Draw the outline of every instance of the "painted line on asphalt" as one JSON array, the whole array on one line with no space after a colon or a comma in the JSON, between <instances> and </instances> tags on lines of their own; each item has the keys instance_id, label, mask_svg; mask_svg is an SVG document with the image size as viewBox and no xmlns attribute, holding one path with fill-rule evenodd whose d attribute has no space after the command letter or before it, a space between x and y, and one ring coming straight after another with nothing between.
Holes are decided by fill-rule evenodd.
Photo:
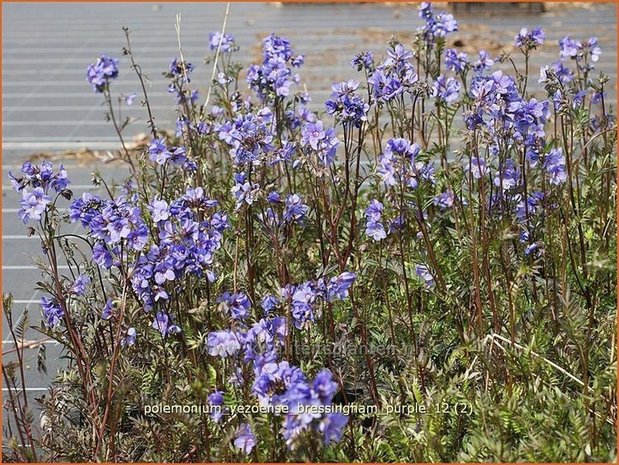
<instances>
[{"instance_id":1,"label":"painted line on asphalt","mask_svg":"<svg viewBox=\"0 0 619 465\"><path fill-rule=\"evenodd\" d=\"M20 387L16 389L10 388L4 388L3 386L2 391L7 392L10 390L16 391L15 390L19 391L23 390L27 391L36 392L48 391L49 388L22 388Z\"/></svg>"},{"instance_id":2,"label":"painted line on asphalt","mask_svg":"<svg viewBox=\"0 0 619 465\"><path fill-rule=\"evenodd\" d=\"M42 269L34 265L3 265L2 270L12 271L31 270L40 270ZM62 270L68 270L71 268L67 265L57 265L57 269Z\"/></svg>"},{"instance_id":3,"label":"painted line on asphalt","mask_svg":"<svg viewBox=\"0 0 619 465\"><path fill-rule=\"evenodd\" d=\"M30 340L25 340L23 341L17 341L20 343L24 346L37 345L45 344L48 345L57 345L61 344L57 341L51 340L44 341ZM3 339L2 344L14 344L15 342L11 340L4 340ZM26 347L24 348L28 348L30 347Z\"/></svg>"},{"instance_id":4,"label":"painted line on asphalt","mask_svg":"<svg viewBox=\"0 0 619 465\"><path fill-rule=\"evenodd\" d=\"M100 186L95 186L91 184L69 184L69 189L72 190L78 190L95 189L99 189L102 187ZM4 185L2 187L3 192L4 191L11 191L13 190L12 186Z\"/></svg>"},{"instance_id":5,"label":"painted line on asphalt","mask_svg":"<svg viewBox=\"0 0 619 465\"><path fill-rule=\"evenodd\" d=\"M3 215L5 213L17 213L22 209L14 208L3 208L2 211ZM64 212L68 211L68 209L63 207L64 208L58 208L56 209L60 212Z\"/></svg>"}]
</instances>

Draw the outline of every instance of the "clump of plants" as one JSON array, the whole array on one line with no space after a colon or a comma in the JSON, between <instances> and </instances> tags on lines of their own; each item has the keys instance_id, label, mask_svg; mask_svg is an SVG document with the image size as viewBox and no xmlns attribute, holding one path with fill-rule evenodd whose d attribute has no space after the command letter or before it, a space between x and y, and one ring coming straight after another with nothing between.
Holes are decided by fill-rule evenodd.
<instances>
[{"instance_id":1,"label":"clump of plants","mask_svg":"<svg viewBox=\"0 0 619 465\"><path fill-rule=\"evenodd\" d=\"M422 3L418 12L424 23L409 41L391 40L383 58L364 51L351 60L357 77L334 84L325 108L317 109L300 84L304 59L285 38L272 34L262 41L263 60L246 71L234 59L238 46L226 31L211 34L208 64L215 76L204 97L192 85L194 66L183 59L182 48L166 72L179 117L174 131L159 127L150 107L145 79L131 49L129 30L122 58L136 75L141 95L112 96L121 61L104 55L88 68L87 80L107 106L107 117L121 139L118 161L127 164L131 177L115 183L95 172L93 182L103 193L74 197L65 168L27 162L10 181L22 198L19 218L42 245L42 334L62 345L65 363L38 404L43 414L36 420L23 390L24 318L14 322L9 297L3 304L19 357L4 365L6 419L4 460L69 461L367 461L615 461L616 379L615 323L616 299L616 120L606 94L612 83L594 68L601 52L596 40L561 39L556 61L541 68L538 82L528 80L531 56L546 42L542 29L522 29L515 37L516 54L493 56L481 49L476 57L446 47L446 37L459 29L454 17ZM123 137L122 106L139 102L146 108L151 141L142 154L130 153Z\"/></svg>"}]
</instances>

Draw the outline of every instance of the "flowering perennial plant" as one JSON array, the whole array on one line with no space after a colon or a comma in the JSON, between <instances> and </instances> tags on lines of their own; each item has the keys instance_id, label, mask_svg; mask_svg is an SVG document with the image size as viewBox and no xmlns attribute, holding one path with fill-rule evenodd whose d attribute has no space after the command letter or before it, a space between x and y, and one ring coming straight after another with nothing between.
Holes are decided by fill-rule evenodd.
<instances>
[{"instance_id":1,"label":"flowering perennial plant","mask_svg":"<svg viewBox=\"0 0 619 465\"><path fill-rule=\"evenodd\" d=\"M139 96L148 112L151 140L140 154L126 151L119 116L110 96L123 61L103 55L87 69L87 81L104 98L123 147L117 158L132 172L129 180L114 185L96 173L92 182L101 189L74 197L63 165L26 163L9 181L22 198L18 216L40 241L45 259L40 332L62 344L70 363L60 371L42 402L45 420L35 448L13 446L11 458L74 461L535 461L611 460L615 453L615 355L610 340L614 332L616 119L608 99L608 77L594 69L602 52L596 38L559 40L556 61L541 68L537 88L528 75L533 53L552 47L542 28L522 29L514 36L513 54L496 56L482 49L473 57L446 41L459 30L456 18L423 2L418 9L423 25L406 41L391 40L382 58L364 51L352 59L351 79L335 83L324 107L313 105L297 71L305 62L288 40L273 33L262 41L262 59L244 72L233 56L239 48L230 33L211 33L207 62L216 67L207 106L192 85L200 67L175 57L165 72L179 117L172 133L156 126L146 93ZM202 406L201 410L149 415L145 407L156 404ZM425 405L429 415L394 413L394 405ZM142 84L127 32L125 56ZM22 435L34 437L24 417L16 416ZM16 388L16 369L5 373L9 387ZM78 234L66 233L66 222L78 226ZM349 412L356 404L376 410Z\"/></svg>"}]
</instances>

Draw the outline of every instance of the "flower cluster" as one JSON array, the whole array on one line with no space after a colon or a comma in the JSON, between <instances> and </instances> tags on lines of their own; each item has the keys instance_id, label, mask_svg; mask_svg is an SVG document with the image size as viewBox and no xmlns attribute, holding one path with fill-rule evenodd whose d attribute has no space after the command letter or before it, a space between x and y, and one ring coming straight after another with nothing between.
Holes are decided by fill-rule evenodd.
<instances>
[{"instance_id":1,"label":"flower cluster","mask_svg":"<svg viewBox=\"0 0 619 465\"><path fill-rule=\"evenodd\" d=\"M158 139L153 139L149 145L148 149L149 159L158 165L164 165L169 162L170 164L191 172L196 170L196 163L188 157L185 148L181 146L177 147L168 148L165 139L162 138Z\"/></svg>"},{"instance_id":2,"label":"flower cluster","mask_svg":"<svg viewBox=\"0 0 619 465\"><path fill-rule=\"evenodd\" d=\"M9 178L13 189L22 194L21 207L18 212L19 218L26 224L30 221L38 221L42 219L42 216L52 201L50 195L52 190L66 198L70 198L72 194L68 189L69 181L66 170L61 164L57 173L53 172L53 166L51 162L45 161L39 166L27 161L22 165L21 171L23 176L18 178L9 171Z\"/></svg>"},{"instance_id":3,"label":"flower cluster","mask_svg":"<svg viewBox=\"0 0 619 465\"><path fill-rule=\"evenodd\" d=\"M418 76L411 62L414 54L409 50L405 49L402 44L396 44L388 50L388 55L387 59L377 66L368 79L368 83L371 87L372 94L377 101L382 102L389 102L405 92L412 93L415 91L414 85L418 80Z\"/></svg>"},{"instance_id":4,"label":"flower cluster","mask_svg":"<svg viewBox=\"0 0 619 465\"><path fill-rule=\"evenodd\" d=\"M367 120L367 114L369 110L369 105L364 101L362 97L355 93L359 86L359 82L354 80L350 80L331 85L333 92L330 99L326 101L326 110L328 114L336 116L343 124L349 123L358 128L363 122Z\"/></svg>"},{"instance_id":5,"label":"flower cluster","mask_svg":"<svg viewBox=\"0 0 619 465\"><path fill-rule=\"evenodd\" d=\"M365 212L366 220L366 234L376 241L379 241L386 238L387 234L381 221L383 209L383 205L380 201L373 199Z\"/></svg>"},{"instance_id":6,"label":"flower cluster","mask_svg":"<svg viewBox=\"0 0 619 465\"><path fill-rule=\"evenodd\" d=\"M301 136L301 144L305 151L309 151L316 156L323 166L329 166L335 161L337 153L337 149L340 143L334 128L329 128L325 129L323 122L312 117L311 120L306 122L302 127Z\"/></svg>"},{"instance_id":7,"label":"flower cluster","mask_svg":"<svg viewBox=\"0 0 619 465\"><path fill-rule=\"evenodd\" d=\"M263 102L269 102L281 97L287 97L290 93L291 86L299 82L299 76L293 73L291 67L298 68L303 64L304 60L302 55L294 56L293 51L288 40L282 37L272 34L263 40L263 60L262 65L252 65L249 69L247 76L247 81L250 87Z\"/></svg>"},{"instance_id":8,"label":"flower cluster","mask_svg":"<svg viewBox=\"0 0 619 465\"><path fill-rule=\"evenodd\" d=\"M299 329L313 318L314 308L319 298L328 302L345 299L355 279L355 273L346 272L332 278L327 282L323 280L311 281L295 286L288 286L281 291L281 299L271 295L264 297L262 305L266 312L265 317L249 326L244 323L249 313L250 303L245 295L225 293L220 299L229 312L237 312L237 325L235 329L210 332L207 338L207 347L210 355L218 357L242 357L243 362L251 364L254 377L251 386L251 391L261 405L285 407L282 425L282 434L288 446L293 449L299 436L309 430L321 433L326 444L339 441L348 419L342 414L313 412L311 408L332 404L338 386L329 370L321 370L311 383L301 369L285 361L277 360L289 331L286 318L269 314L279 305L291 305L295 326ZM246 426L241 426L236 434L235 447L247 453L254 447L245 440L251 439ZM248 381L243 377L238 375L233 382L242 385ZM217 405L223 406L223 398L217 397Z\"/></svg>"},{"instance_id":9,"label":"flower cluster","mask_svg":"<svg viewBox=\"0 0 619 465\"><path fill-rule=\"evenodd\" d=\"M228 53L234 50L236 46L234 38L231 34L225 33L222 36L222 33L217 31L218 32L211 32L209 35L209 47L211 51L216 51L219 49L221 53Z\"/></svg>"},{"instance_id":10,"label":"flower cluster","mask_svg":"<svg viewBox=\"0 0 619 465\"><path fill-rule=\"evenodd\" d=\"M104 92L108 87L110 80L117 78L119 73L119 60L108 56L104 54L99 57L95 63L90 65L87 69L87 79L93 88L94 91L100 93Z\"/></svg>"},{"instance_id":11,"label":"flower cluster","mask_svg":"<svg viewBox=\"0 0 619 465\"><path fill-rule=\"evenodd\" d=\"M522 28L519 33L515 37L515 45L520 48L531 50L535 49L543 44L545 39L545 33L539 26L530 31L526 28Z\"/></svg>"},{"instance_id":12,"label":"flower cluster","mask_svg":"<svg viewBox=\"0 0 619 465\"><path fill-rule=\"evenodd\" d=\"M417 30L428 44L433 44L438 38L443 38L450 33L458 30L458 24L452 14L441 12L435 13L430 3L426 2L422 2L418 8L419 12L419 17L425 21L425 24Z\"/></svg>"}]
</instances>

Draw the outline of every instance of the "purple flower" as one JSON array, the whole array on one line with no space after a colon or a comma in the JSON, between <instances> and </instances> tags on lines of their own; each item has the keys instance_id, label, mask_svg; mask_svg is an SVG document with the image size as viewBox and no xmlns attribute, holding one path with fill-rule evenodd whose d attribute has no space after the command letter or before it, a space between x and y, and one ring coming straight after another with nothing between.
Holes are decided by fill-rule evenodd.
<instances>
[{"instance_id":1,"label":"purple flower","mask_svg":"<svg viewBox=\"0 0 619 465\"><path fill-rule=\"evenodd\" d=\"M243 320L248 316L251 305L249 298L244 293L236 293L232 294L226 291L216 300L223 305L233 319L238 320Z\"/></svg>"},{"instance_id":2,"label":"purple flower","mask_svg":"<svg viewBox=\"0 0 619 465\"><path fill-rule=\"evenodd\" d=\"M559 40L560 52L560 56L562 60L567 59L578 59L579 54L583 47L581 42L573 40L568 36L567 36Z\"/></svg>"},{"instance_id":3,"label":"purple flower","mask_svg":"<svg viewBox=\"0 0 619 465\"><path fill-rule=\"evenodd\" d=\"M326 102L326 110L329 115L334 115L343 123L350 123L356 127L361 127L362 122L367 120L367 114L369 110L369 105L360 96L355 93L359 86L359 82L354 80L351 80L333 84L332 89L331 99Z\"/></svg>"},{"instance_id":4,"label":"purple flower","mask_svg":"<svg viewBox=\"0 0 619 465\"><path fill-rule=\"evenodd\" d=\"M323 369L317 374L313 384L312 389L316 392L321 403L326 404L330 404L339 387L337 383L333 379L333 375L331 371L327 369Z\"/></svg>"},{"instance_id":5,"label":"purple flower","mask_svg":"<svg viewBox=\"0 0 619 465\"><path fill-rule=\"evenodd\" d=\"M271 311L278 305L279 305L279 300L276 296L272 295L268 295L264 297L263 298L261 302L261 306L266 313L270 312Z\"/></svg>"},{"instance_id":6,"label":"purple flower","mask_svg":"<svg viewBox=\"0 0 619 465\"><path fill-rule=\"evenodd\" d=\"M172 153L168 149L165 143L164 139L154 139L149 146L148 150L149 154L149 159L154 162L162 166L168 159L172 158Z\"/></svg>"},{"instance_id":7,"label":"purple flower","mask_svg":"<svg viewBox=\"0 0 619 465\"><path fill-rule=\"evenodd\" d=\"M324 440L326 446L333 442L339 442L342 437L344 428L348 422L348 416L338 413L331 413L324 416L324 417L320 422L318 428L324 435Z\"/></svg>"},{"instance_id":8,"label":"purple flower","mask_svg":"<svg viewBox=\"0 0 619 465\"><path fill-rule=\"evenodd\" d=\"M236 436L234 440L234 447L242 451L245 455L249 455L255 446L256 444L256 438L252 431L250 425L245 423L239 426L236 431Z\"/></svg>"},{"instance_id":9,"label":"purple flower","mask_svg":"<svg viewBox=\"0 0 619 465\"><path fill-rule=\"evenodd\" d=\"M31 220L36 221L41 220L44 212L51 201L50 197L44 193L43 188L37 187L31 193L24 189L23 193L23 197L20 203L21 208L18 212L19 218L26 224Z\"/></svg>"},{"instance_id":10,"label":"purple flower","mask_svg":"<svg viewBox=\"0 0 619 465\"><path fill-rule=\"evenodd\" d=\"M473 63L473 68L475 72L479 74L483 73L483 71L488 70L494 65L494 60L491 59L489 53L483 49L478 52L479 58L477 61Z\"/></svg>"},{"instance_id":11,"label":"purple flower","mask_svg":"<svg viewBox=\"0 0 619 465\"><path fill-rule=\"evenodd\" d=\"M417 266L416 264L416 274L423 280L425 285L429 288L434 286L434 278L427 267L426 266L422 264L418 264Z\"/></svg>"},{"instance_id":12,"label":"purple flower","mask_svg":"<svg viewBox=\"0 0 619 465\"><path fill-rule=\"evenodd\" d=\"M225 33L222 36L221 32L217 31L209 33L209 47L211 51L215 51L220 47L220 52L225 53L230 52L236 44L232 35Z\"/></svg>"},{"instance_id":13,"label":"purple flower","mask_svg":"<svg viewBox=\"0 0 619 465\"><path fill-rule=\"evenodd\" d=\"M286 65L296 68L302 65L304 57L300 56L293 57L293 52L290 46L290 42L285 38L272 34L263 40L263 60L262 65L252 65L247 74L247 81L250 87L258 96L264 102L271 101L279 97L287 97L290 93L291 86L299 82L299 78L297 74L293 74L292 69Z\"/></svg>"},{"instance_id":14,"label":"purple flower","mask_svg":"<svg viewBox=\"0 0 619 465\"><path fill-rule=\"evenodd\" d=\"M104 54L104 55L97 59L96 63L89 65L87 69L87 79L93 88L94 91L101 93L107 88L109 81L118 77L119 71L118 67L119 61L118 59L111 58Z\"/></svg>"},{"instance_id":15,"label":"purple flower","mask_svg":"<svg viewBox=\"0 0 619 465\"><path fill-rule=\"evenodd\" d=\"M337 276L331 278L328 284L327 288L327 292L326 299L328 302L336 300L345 300L348 296L348 290L352 285L356 278L356 274L351 272L345 272Z\"/></svg>"},{"instance_id":16,"label":"purple flower","mask_svg":"<svg viewBox=\"0 0 619 465\"><path fill-rule=\"evenodd\" d=\"M121 345L122 347L131 346L135 344L137 333L136 329L132 327L131 327L127 329L125 337L121 340Z\"/></svg>"},{"instance_id":17,"label":"purple flower","mask_svg":"<svg viewBox=\"0 0 619 465\"><path fill-rule=\"evenodd\" d=\"M432 44L439 38L445 37L448 33L453 32L458 30L458 25L452 14L442 12L434 13L430 2L422 2L418 8L420 18L425 20L425 25L419 28L418 31L420 33L427 43Z\"/></svg>"},{"instance_id":18,"label":"purple flower","mask_svg":"<svg viewBox=\"0 0 619 465\"><path fill-rule=\"evenodd\" d=\"M549 177L549 182L554 185L558 185L562 184L567 180L566 161L561 148L560 147L551 149L544 159L544 167Z\"/></svg>"},{"instance_id":19,"label":"purple flower","mask_svg":"<svg viewBox=\"0 0 619 465\"><path fill-rule=\"evenodd\" d=\"M170 75L174 78L181 78L183 82L190 83L190 73L194 70L194 66L190 63L182 61L180 61L175 57L169 65L169 71Z\"/></svg>"},{"instance_id":20,"label":"purple flower","mask_svg":"<svg viewBox=\"0 0 619 465\"><path fill-rule=\"evenodd\" d=\"M124 95L123 93L122 97L127 105L130 106L133 104L134 100L137 96L137 94L135 93L132 93Z\"/></svg>"},{"instance_id":21,"label":"purple flower","mask_svg":"<svg viewBox=\"0 0 619 465\"><path fill-rule=\"evenodd\" d=\"M461 86L459 82L455 78L451 77L445 78L445 76L440 76L434 81L433 85L431 95L441 101L443 101L448 104L452 104L458 99Z\"/></svg>"},{"instance_id":22,"label":"purple flower","mask_svg":"<svg viewBox=\"0 0 619 465\"><path fill-rule=\"evenodd\" d=\"M208 403L211 408L211 412L210 417L218 424L223 416L223 412L224 400L223 392L216 390L208 396Z\"/></svg>"},{"instance_id":23,"label":"purple flower","mask_svg":"<svg viewBox=\"0 0 619 465\"><path fill-rule=\"evenodd\" d=\"M536 48L544 43L545 35L544 31L539 27L537 27L530 31L523 27L515 37L515 44L517 47L524 48L531 50Z\"/></svg>"},{"instance_id":24,"label":"purple flower","mask_svg":"<svg viewBox=\"0 0 619 465\"><path fill-rule=\"evenodd\" d=\"M454 193L451 191L447 191L441 193L434 197L433 201L434 205L438 205L442 211L453 206L454 200Z\"/></svg>"},{"instance_id":25,"label":"purple flower","mask_svg":"<svg viewBox=\"0 0 619 465\"><path fill-rule=\"evenodd\" d=\"M240 351L241 347L237 334L231 331L225 330L208 333L207 342L208 353L212 356L216 356L224 358L235 355Z\"/></svg>"},{"instance_id":26,"label":"purple flower","mask_svg":"<svg viewBox=\"0 0 619 465\"><path fill-rule=\"evenodd\" d=\"M302 198L297 194L291 194L287 197L283 216L285 221L289 223L293 222L298 224L302 223L310 208L305 204L303 202Z\"/></svg>"},{"instance_id":27,"label":"purple flower","mask_svg":"<svg viewBox=\"0 0 619 465\"><path fill-rule=\"evenodd\" d=\"M111 318L113 311L113 301L110 299L108 299L102 311L102 316L100 317L104 320L108 320Z\"/></svg>"},{"instance_id":28,"label":"purple flower","mask_svg":"<svg viewBox=\"0 0 619 465\"><path fill-rule=\"evenodd\" d=\"M172 319L167 313L163 311L159 311L156 315L155 319L152 324L153 328L159 330L163 338L169 335L178 333L182 330L176 325L172 324Z\"/></svg>"},{"instance_id":29,"label":"purple flower","mask_svg":"<svg viewBox=\"0 0 619 465\"><path fill-rule=\"evenodd\" d=\"M62 164L61 164L57 173L53 173L53 166L51 162L46 161L42 162L40 166L31 164L31 162L27 161L23 163L21 170L24 176L20 178L15 177L9 170L8 175L13 189L18 192L22 192L26 187L38 188L42 188L46 194L52 189L58 193L63 193L70 182L67 177L67 173Z\"/></svg>"},{"instance_id":30,"label":"purple flower","mask_svg":"<svg viewBox=\"0 0 619 465\"><path fill-rule=\"evenodd\" d=\"M152 213L152 220L157 223L161 221L165 221L169 218L168 203L164 200L153 200L149 208Z\"/></svg>"},{"instance_id":31,"label":"purple flower","mask_svg":"<svg viewBox=\"0 0 619 465\"><path fill-rule=\"evenodd\" d=\"M42 297L40 303L42 310L45 324L47 327L52 329L56 327L64 316L64 312L63 310L55 298Z\"/></svg>"},{"instance_id":32,"label":"purple flower","mask_svg":"<svg viewBox=\"0 0 619 465\"><path fill-rule=\"evenodd\" d=\"M497 187L501 186L503 191L507 191L516 187L518 184L520 177L520 171L515 165L513 159L506 159L503 165L499 171L496 175L494 179L494 183Z\"/></svg>"},{"instance_id":33,"label":"purple flower","mask_svg":"<svg viewBox=\"0 0 619 465\"><path fill-rule=\"evenodd\" d=\"M339 140L335 136L335 130L332 128L328 129L324 129L323 122L319 120L314 122L308 122L302 127L301 136L301 144L305 146L309 145L319 158L323 165L328 166L335 161L337 148L339 144Z\"/></svg>"},{"instance_id":34,"label":"purple flower","mask_svg":"<svg viewBox=\"0 0 619 465\"><path fill-rule=\"evenodd\" d=\"M463 52L459 52L454 49L445 49L445 60L446 68L455 72L459 73L463 72L467 69L469 64L467 54Z\"/></svg>"},{"instance_id":35,"label":"purple flower","mask_svg":"<svg viewBox=\"0 0 619 465\"><path fill-rule=\"evenodd\" d=\"M379 200L373 199L365 212L367 222L366 227L366 234L371 237L376 241L379 241L386 238L387 235L381 220L383 208L383 204Z\"/></svg>"},{"instance_id":36,"label":"purple flower","mask_svg":"<svg viewBox=\"0 0 619 465\"><path fill-rule=\"evenodd\" d=\"M484 159L477 157L472 157L470 162L467 168L467 171L470 171L474 179L479 179L487 174L486 163Z\"/></svg>"},{"instance_id":37,"label":"purple flower","mask_svg":"<svg viewBox=\"0 0 619 465\"><path fill-rule=\"evenodd\" d=\"M359 71L363 69L367 71L372 71L374 64L374 57L372 51L366 51L359 54L355 56L351 62L352 67Z\"/></svg>"},{"instance_id":38,"label":"purple flower","mask_svg":"<svg viewBox=\"0 0 619 465\"><path fill-rule=\"evenodd\" d=\"M77 276L70 292L78 296L84 296L87 287L91 280L89 276L82 274Z\"/></svg>"}]
</instances>

